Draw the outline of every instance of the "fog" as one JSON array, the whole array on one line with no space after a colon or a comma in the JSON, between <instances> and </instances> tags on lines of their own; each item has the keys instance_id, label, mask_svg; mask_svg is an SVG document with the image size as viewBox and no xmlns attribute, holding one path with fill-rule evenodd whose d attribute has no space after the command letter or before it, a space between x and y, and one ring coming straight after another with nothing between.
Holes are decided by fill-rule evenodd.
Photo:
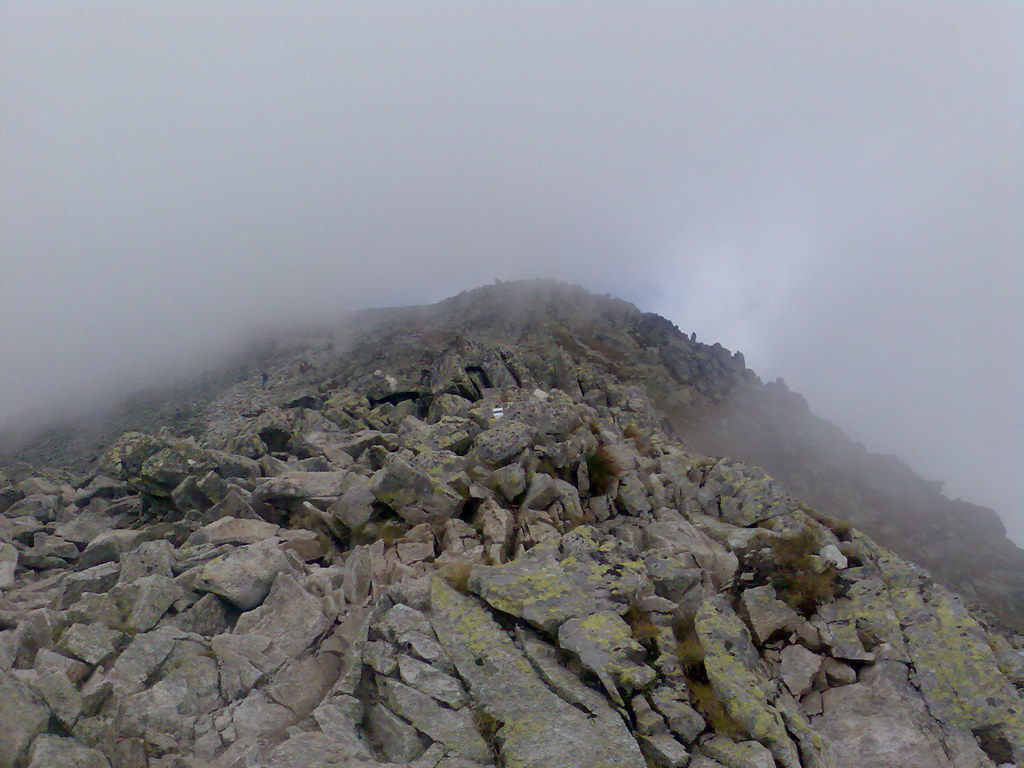
<instances>
[{"instance_id":1,"label":"fog","mask_svg":"<svg viewBox=\"0 0 1024 768\"><path fill-rule=\"evenodd\" d=\"M352 307L430 302L499 278L549 277L568 280L663 314L700 339L740 350L764 379L781 376L822 414L874 451L897 453L925 477L946 481L948 493L998 508L1018 541L1024 541L1024 325L1021 307L1024 242L1024 7L1017 2L387 3L23 3L7 0L0 16L0 422L79 407L211 362L248 330L318 318Z\"/></svg>"}]
</instances>

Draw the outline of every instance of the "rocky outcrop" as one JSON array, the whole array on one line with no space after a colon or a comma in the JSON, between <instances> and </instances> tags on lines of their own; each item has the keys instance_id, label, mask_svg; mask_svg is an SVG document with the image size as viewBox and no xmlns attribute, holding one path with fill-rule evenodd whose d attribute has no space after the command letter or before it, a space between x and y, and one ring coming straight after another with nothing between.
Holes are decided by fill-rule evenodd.
<instances>
[{"instance_id":1,"label":"rocky outcrop","mask_svg":"<svg viewBox=\"0 0 1024 768\"><path fill-rule=\"evenodd\" d=\"M70 765L151 768L579 766L733 768L837 768L898 765L991 768L1024 763L1024 638L987 621L930 576L854 528L822 514L755 466L695 452L672 434L649 394L564 353L535 358L531 347L428 336L402 341L396 331L394 367L357 368L361 351L319 393L290 393L259 417L220 412L204 440L130 432L106 451L102 473L80 477L16 465L0 486L0 693L0 766ZM730 369L672 353L658 358L681 379ZM610 335L599 353L611 364L626 346ZM642 321L642 339L671 335L671 329ZM632 310L613 303L612 321L627 322Z\"/></svg>"}]
</instances>

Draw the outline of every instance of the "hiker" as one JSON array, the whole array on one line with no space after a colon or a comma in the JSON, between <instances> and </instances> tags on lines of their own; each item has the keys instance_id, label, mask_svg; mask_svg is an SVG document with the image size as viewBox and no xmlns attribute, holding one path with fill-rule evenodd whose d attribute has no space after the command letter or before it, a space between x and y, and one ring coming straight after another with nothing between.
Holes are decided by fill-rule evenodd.
<instances>
[{"instance_id":1,"label":"hiker","mask_svg":"<svg viewBox=\"0 0 1024 768\"><path fill-rule=\"evenodd\" d=\"M268 383L269 377L266 372L261 372L260 377L261 375L261 383L262 387L266 388Z\"/></svg>"}]
</instances>

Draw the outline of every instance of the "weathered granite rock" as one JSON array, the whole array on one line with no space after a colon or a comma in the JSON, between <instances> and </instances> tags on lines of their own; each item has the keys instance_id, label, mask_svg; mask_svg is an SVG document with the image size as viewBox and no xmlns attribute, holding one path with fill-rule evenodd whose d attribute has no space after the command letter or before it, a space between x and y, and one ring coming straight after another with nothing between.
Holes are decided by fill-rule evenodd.
<instances>
[{"instance_id":1,"label":"weathered granite rock","mask_svg":"<svg viewBox=\"0 0 1024 768\"><path fill-rule=\"evenodd\" d=\"M531 664L476 600L459 594L435 579L432 588L433 623L447 654L468 686L473 699L497 725L496 741L505 764L528 768L540 768L555 765L574 768L643 768L644 760L635 741L629 734L621 720L609 708L592 719L557 695L538 677Z\"/></svg>"},{"instance_id":2,"label":"weathered granite rock","mask_svg":"<svg viewBox=\"0 0 1024 768\"><path fill-rule=\"evenodd\" d=\"M726 768L774 768L775 762L770 752L763 746L755 741L744 741L738 742L724 736L716 736L701 745L701 750Z\"/></svg>"},{"instance_id":3,"label":"weathered granite rock","mask_svg":"<svg viewBox=\"0 0 1024 768\"><path fill-rule=\"evenodd\" d=\"M558 642L561 647L576 654L585 667L593 671L602 682L612 699L618 703L623 703L617 688L622 685L627 691L640 690L649 685L656 677L655 671L643 663L647 650L632 638L631 629L616 612L607 610L591 613L581 618L573 617L564 622L558 629Z\"/></svg>"},{"instance_id":4,"label":"weathered granite rock","mask_svg":"<svg viewBox=\"0 0 1024 768\"><path fill-rule=\"evenodd\" d=\"M828 690L821 694L823 714L812 719L814 727L831 741L838 768L888 768L897 764L903 768L930 768L951 764L943 745L941 729L928 717L923 698L907 684L895 684L892 679L880 678L871 683L858 683Z\"/></svg>"},{"instance_id":5,"label":"weathered granite rock","mask_svg":"<svg viewBox=\"0 0 1024 768\"><path fill-rule=\"evenodd\" d=\"M908 651L917 673L917 684L932 715L945 725L971 730L992 732L1009 746L1015 761L1024 763L1024 711L1019 693L1001 672L991 646L986 640L984 631L958 599L923 576L920 571L890 556L883 556L879 561L888 584L892 602L905 634Z\"/></svg>"},{"instance_id":6,"label":"weathered granite rock","mask_svg":"<svg viewBox=\"0 0 1024 768\"><path fill-rule=\"evenodd\" d=\"M426 747L424 740L416 729L379 702L370 708L367 720L367 728L388 760L398 763L408 763L421 756Z\"/></svg>"},{"instance_id":7,"label":"weathered granite rock","mask_svg":"<svg viewBox=\"0 0 1024 768\"><path fill-rule=\"evenodd\" d=\"M741 596L743 611L750 624L757 642L762 645L766 643L782 630L793 631L801 622L799 615L787 604L777 599L775 589L769 585L745 590Z\"/></svg>"},{"instance_id":8,"label":"weathered granite rock","mask_svg":"<svg viewBox=\"0 0 1024 768\"><path fill-rule=\"evenodd\" d=\"M12 588L15 584L15 575L18 564L18 551L12 544L4 542L0 542L0 590Z\"/></svg>"},{"instance_id":9,"label":"weathered granite rock","mask_svg":"<svg viewBox=\"0 0 1024 768\"><path fill-rule=\"evenodd\" d=\"M280 527L261 520L247 519L241 519L229 516L224 516L194 532L185 543L191 545L211 544L215 545L224 544L244 545L257 543L276 535L280 531Z\"/></svg>"},{"instance_id":10,"label":"weathered granite rock","mask_svg":"<svg viewBox=\"0 0 1024 768\"><path fill-rule=\"evenodd\" d=\"M372 478L370 489L375 498L388 506L409 523L416 524L432 519L453 517L459 513L465 500L446 483L417 468L397 454L388 454L383 466Z\"/></svg>"},{"instance_id":11,"label":"weathered granite rock","mask_svg":"<svg viewBox=\"0 0 1024 768\"><path fill-rule=\"evenodd\" d=\"M57 644L57 649L86 663L95 665L108 658L117 650L124 640L124 635L120 632L98 623L75 624L65 630Z\"/></svg>"},{"instance_id":12,"label":"weathered granite rock","mask_svg":"<svg viewBox=\"0 0 1024 768\"><path fill-rule=\"evenodd\" d=\"M791 645L783 649L781 653L781 678L794 696L799 697L810 690L815 676L821 667L823 661L821 657L800 645Z\"/></svg>"},{"instance_id":13,"label":"weathered granite rock","mask_svg":"<svg viewBox=\"0 0 1024 768\"><path fill-rule=\"evenodd\" d=\"M15 768L20 756L24 754L35 737L44 730L50 715L50 711L42 699L27 686L19 681L8 672L0 671L0 721L3 725L3 738L0 738L0 768Z\"/></svg>"},{"instance_id":14,"label":"weathered granite rock","mask_svg":"<svg viewBox=\"0 0 1024 768\"><path fill-rule=\"evenodd\" d=\"M253 492L254 501L273 502L292 502L311 499L333 499L342 493L348 472L343 471L330 471L326 472L289 472L279 476L260 480Z\"/></svg>"},{"instance_id":15,"label":"weathered granite rock","mask_svg":"<svg viewBox=\"0 0 1024 768\"><path fill-rule=\"evenodd\" d=\"M242 615L236 624L235 633L260 635L270 639L281 661L297 656L329 627L329 619L324 613L320 601L306 591L291 574L284 572L277 575L266 599L261 606Z\"/></svg>"},{"instance_id":16,"label":"weathered granite rock","mask_svg":"<svg viewBox=\"0 0 1024 768\"><path fill-rule=\"evenodd\" d=\"M30 752L28 768L98 768L110 768L110 764L105 755L98 750L83 746L72 739L53 735L42 735L33 742Z\"/></svg>"},{"instance_id":17,"label":"weathered granite rock","mask_svg":"<svg viewBox=\"0 0 1024 768\"><path fill-rule=\"evenodd\" d=\"M251 609L260 604L267 595L277 575L292 570L292 564L275 544L258 543L237 548L208 562L201 568L195 581L195 588L200 591L209 592L222 596L242 610Z\"/></svg>"},{"instance_id":18,"label":"weathered granite rock","mask_svg":"<svg viewBox=\"0 0 1024 768\"><path fill-rule=\"evenodd\" d=\"M533 427L509 418L505 418L497 422L494 426L478 434L474 441L474 449L477 455L486 463L493 466L503 466L533 444L537 437L537 430Z\"/></svg>"}]
</instances>

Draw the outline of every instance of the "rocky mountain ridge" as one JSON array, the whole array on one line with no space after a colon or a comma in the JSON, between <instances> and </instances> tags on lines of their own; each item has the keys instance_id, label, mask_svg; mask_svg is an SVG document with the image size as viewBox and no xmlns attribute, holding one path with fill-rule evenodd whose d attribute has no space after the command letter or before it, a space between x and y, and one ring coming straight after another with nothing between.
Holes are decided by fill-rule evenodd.
<instances>
[{"instance_id":1,"label":"rocky mountain ridge","mask_svg":"<svg viewBox=\"0 0 1024 768\"><path fill-rule=\"evenodd\" d=\"M568 286L527 283L487 287L429 307L370 313L345 334L281 347L238 381L202 399L194 434L128 432L104 449L87 475L19 463L4 468L0 491L0 720L14 724L0 744L0 766L246 767L411 765L420 768L472 768L476 766L927 767L987 768L1024 763L1024 637L998 626L912 564L752 465L698 450L715 419L753 436L772 427L756 398L797 397L761 384L739 356L684 336L662 319ZM825 455L802 482L820 481L834 456Z\"/></svg>"}]
</instances>

